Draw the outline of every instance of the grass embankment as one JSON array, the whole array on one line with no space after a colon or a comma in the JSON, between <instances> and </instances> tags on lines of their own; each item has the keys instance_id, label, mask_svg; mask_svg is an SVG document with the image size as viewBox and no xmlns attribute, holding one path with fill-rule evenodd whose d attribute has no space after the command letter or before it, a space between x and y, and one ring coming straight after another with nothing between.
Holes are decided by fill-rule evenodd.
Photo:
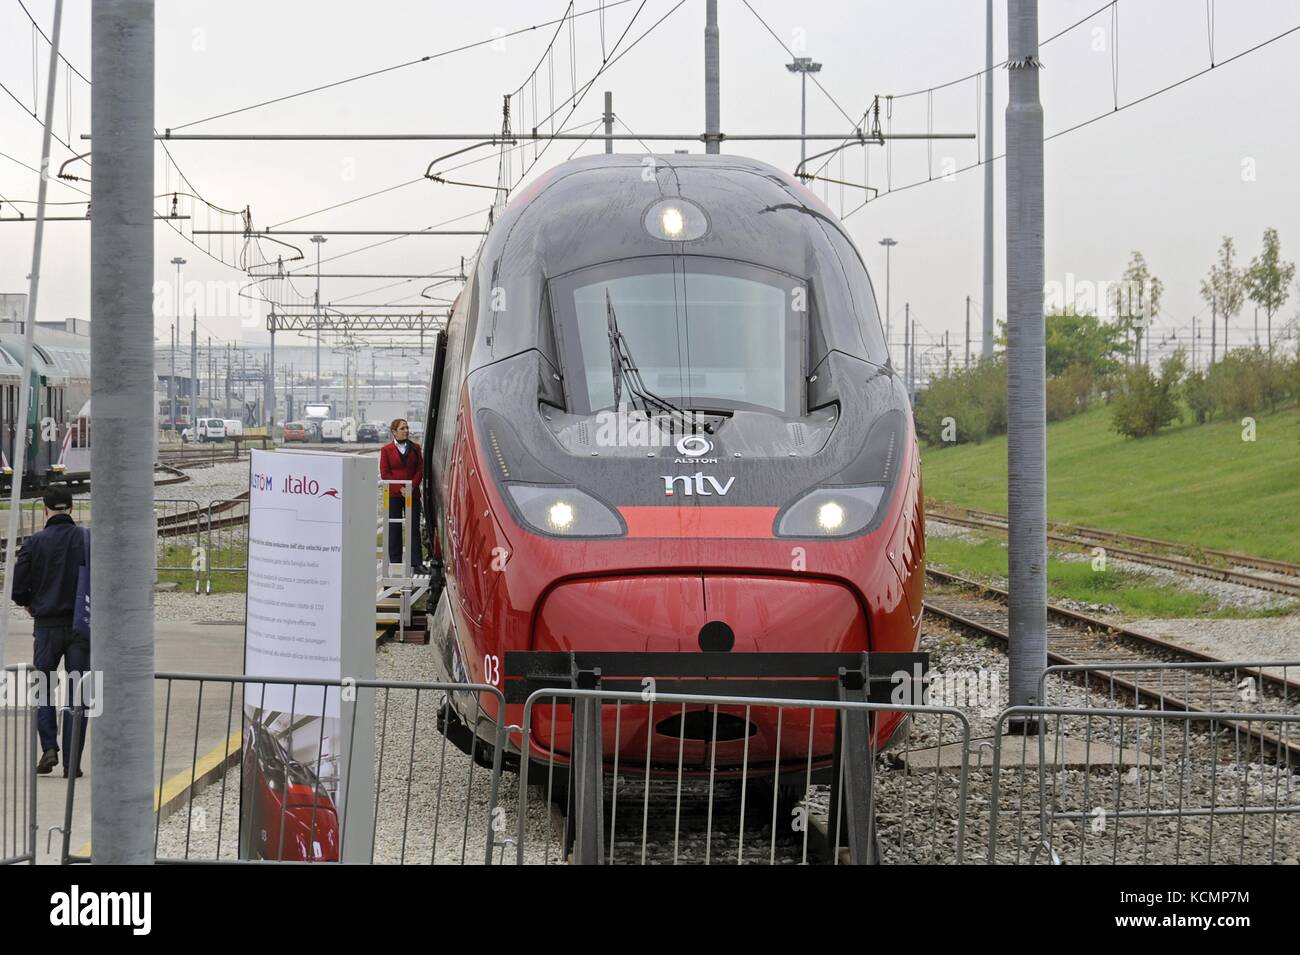
<instances>
[{"instance_id":1,"label":"grass embankment","mask_svg":"<svg viewBox=\"0 0 1300 955\"><path fill-rule=\"evenodd\" d=\"M1056 602L1065 599L1114 607L1127 617L1139 618L1249 618L1284 615L1290 608L1259 610L1221 608L1216 598L1161 582L1148 575L1112 569L1094 570L1091 560L1062 560L1054 549L1048 561L1048 598ZM927 562L936 568L987 582L994 578L1004 581L1007 576L1007 552L1004 538L992 537L975 542L931 536L927 542Z\"/></svg>"},{"instance_id":2,"label":"grass embankment","mask_svg":"<svg viewBox=\"0 0 1300 955\"><path fill-rule=\"evenodd\" d=\"M1110 409L1100 405L1080 415L1048 425L1048 506L1050 519L1195 545L1232 550L1257 556L1300 562L1300 412L1294 409L1256 416L1255 441L1243 441L1241 420L1178 424L1150 438L1124 439L1110 429ZM1006 513L1006 436L975 445L927 447L923 453L926 498L989 511Z\"/></svg>"}]
</instances>

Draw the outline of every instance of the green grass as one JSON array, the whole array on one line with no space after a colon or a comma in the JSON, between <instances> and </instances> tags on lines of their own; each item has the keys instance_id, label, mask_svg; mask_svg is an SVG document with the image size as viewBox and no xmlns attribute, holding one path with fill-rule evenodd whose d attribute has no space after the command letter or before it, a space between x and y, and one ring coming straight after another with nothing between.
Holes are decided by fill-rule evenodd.
<instances>
[{"instance_id":1,"label":"green grass","mask_svg":"<svg viewBox=\"0 0 1300 955\"><path fill-rule=\"evenodd\" d=\"M246 576L244 572L214 571L210 573L212 593L242 593L246 591ZM176 583L181 591L194 592L195 572L189 569L160 569L157 573L158 581ZM191 552L189 547L178 545L172 545L159 557L159 564L178 567L191 561ZM208 576L206 572L199 575L201 589L206 589Z\"/></svg>"},{"instance_id":2,"label":"green grass","mask_svg":"<svg viewBox=\"0 0 1300 955\"><path fill-rule=\"evenodd\" d=\"M1092 526L1199 546L1233 550L1257 556L1300 562L1300 412L1294 409L1256 416L1256 441L1243 441L1240 420L1177 425L1147 439L1126 439L1110 430L1110 409L1100 405L1083 414L1048 426L1048 516L1053 520ZM927 447L923 453L925 494L928 498L983 510L1006 513L1006 437L999 437L978 445Z\"/></svg>"},{"instance_id":3,"label":"green grass","mask_svg":"<svg viewBox=\"0 0 1300 955\"><path fill-rule=\"evenodd\" d=\"M1094 571L1090 561L1067 561L1049 555L1048 568L1049 599L1066 599L1115 606L1126 616L1148 618L1226 617L1237 618L1283 615L1288 609L1259 610L1221 609L1213 597L1159 582L1146 575L1113 570ZM927 542L927 562L939 569L983 580L1007 577L1007 552L1004 540L984 539L976 543L959 539L931 537Z\"/></svg>"}]
</instances>

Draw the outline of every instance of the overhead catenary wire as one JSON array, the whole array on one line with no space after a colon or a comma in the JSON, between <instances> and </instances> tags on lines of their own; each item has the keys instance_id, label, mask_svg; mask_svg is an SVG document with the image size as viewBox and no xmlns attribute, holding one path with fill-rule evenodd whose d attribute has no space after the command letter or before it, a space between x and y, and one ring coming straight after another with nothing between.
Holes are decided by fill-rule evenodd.
<instances>
[{"instance_id":1,"label":"overhead catenary wire","mask_svg":"<svg viewBox=\"0 0 1300 955\"><path fill-rule=\"evenodd\" d=\"M1091 125L1103 119L1139 105L1182 86L1204 75L1260 50L1300 30L1299 23L1217 63L1190 74L1110 110L1104 111L1044 137L1044 142L1051 141ZM920 179L895 188L891 184L874 198L869 198L852 209L841 218L847 219L873 202L878 201L888 195L907 191L927 184L932 180ZM980 160L953 170L950 175L960 174L981 165ZM995 161L1005 159L1005 153L999 153L991 158Z\"/></svg>"},{"instance_id":2,"label":"overhead catenary wire","mask_svg":"<svg viewBox=\"0 0 1300 955\"><path fill-rule=\"evenodd\" d=\"M480 40L450 48L431 54L280 96L170 127L174 131L262 108L271 105L378 76L452 55L563 22L564 16L557 20L549 20ZM574 13L574 17L591 15L604 9L620 6L634 0L611 0L600 7Z\"/></svg>"}]
</instances>

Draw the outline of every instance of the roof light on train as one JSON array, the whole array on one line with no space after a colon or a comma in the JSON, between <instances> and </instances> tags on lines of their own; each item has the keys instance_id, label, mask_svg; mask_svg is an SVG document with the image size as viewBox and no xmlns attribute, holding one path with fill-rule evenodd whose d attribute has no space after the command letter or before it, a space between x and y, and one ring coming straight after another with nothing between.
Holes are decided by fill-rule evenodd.
<instances>
[{"instance_id":1,"label":"roof light on train","mask_svg":"<svg viewBox=\"0 0 1300 955\"><path fill-rule=\"evenodd\" d=\"M558 501L551 506L547 513L548 522L553 530L567 530L573 523L575 515L572 506L563 501Z\"/></svg>"},{"instance_id":2,"label":"roof light on train","mask_svg":"<svg viewBox=\"0 0 1300 955\"><path fill-rule=\"evenodd\" d=\"M834 501L828 501L819 507L817 517L819 527L824 531L831 533L838 531L844 522L845 513L843 507Z\"/></svg>"},{"instance_id":3,"label":"roof light on train","mask_svg":"<svg viewBox=\"0 0 1300 955\"><path fill-rule=\"evenodd\" d=\"M680 209L674 206L668 206L663 209L660 215L660 222L664 234L675 239L681 236L684 229L685 222Z\"/></svg>"},{"instance_id":4,"label":"roof light on train","mask_svg":"<svg viewBox=\"0 0 1300 955\"><path fill-rule=\"evenodd\" d=\"M709 221L703 209L689 200L679 197L656 200L647 209L643 219L644 229L654 237L668 241L679 242L699 239L709 231Z\"/></svg>"}]
</instances>

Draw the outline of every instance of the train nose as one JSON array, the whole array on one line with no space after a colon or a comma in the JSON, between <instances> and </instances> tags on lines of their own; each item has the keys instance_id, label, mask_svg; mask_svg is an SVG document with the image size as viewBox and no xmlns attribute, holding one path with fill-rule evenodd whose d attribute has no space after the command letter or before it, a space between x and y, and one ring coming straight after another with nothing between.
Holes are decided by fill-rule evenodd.
<instances>
[{"instance_id":1,"label":"train nose","mask_svg":"<svg viewBox=\"0 0 1300 955\"><path fill-rule=\"evenodd\" d=\"M533 649L540 651L600 651L706 653L745 652L838 652L867 650L867 625L859 602L849 588L829 581L785 577L695 574L620 577L567 582L554 589L543 604L534 633ZM604 707L603 729L605 753L666 766L718 767L788 763L808 758L810 740L814 759L829 754L833 746L833 716L829 712L736 706L686 705L661 701L648 706L621 704ZM568 752L568 714L554 713L557 732L553 734L549 706L535 720L534 743L561 752Z\"/></svg>"},{"instance_id":2,"label":"train nose","mask_svg":"<svg viewBox=\"0 0 1300 955\"><path fill-rule=\"evenodd\" d=\"M785 577L693 574L615 577L566 582L555 588L546 599L537 618L532 649L540 651L614 650L644 652L829 652L867 650L867 625L859 602L849 588L831 581Z\"/></svg>"}]
</instances>

